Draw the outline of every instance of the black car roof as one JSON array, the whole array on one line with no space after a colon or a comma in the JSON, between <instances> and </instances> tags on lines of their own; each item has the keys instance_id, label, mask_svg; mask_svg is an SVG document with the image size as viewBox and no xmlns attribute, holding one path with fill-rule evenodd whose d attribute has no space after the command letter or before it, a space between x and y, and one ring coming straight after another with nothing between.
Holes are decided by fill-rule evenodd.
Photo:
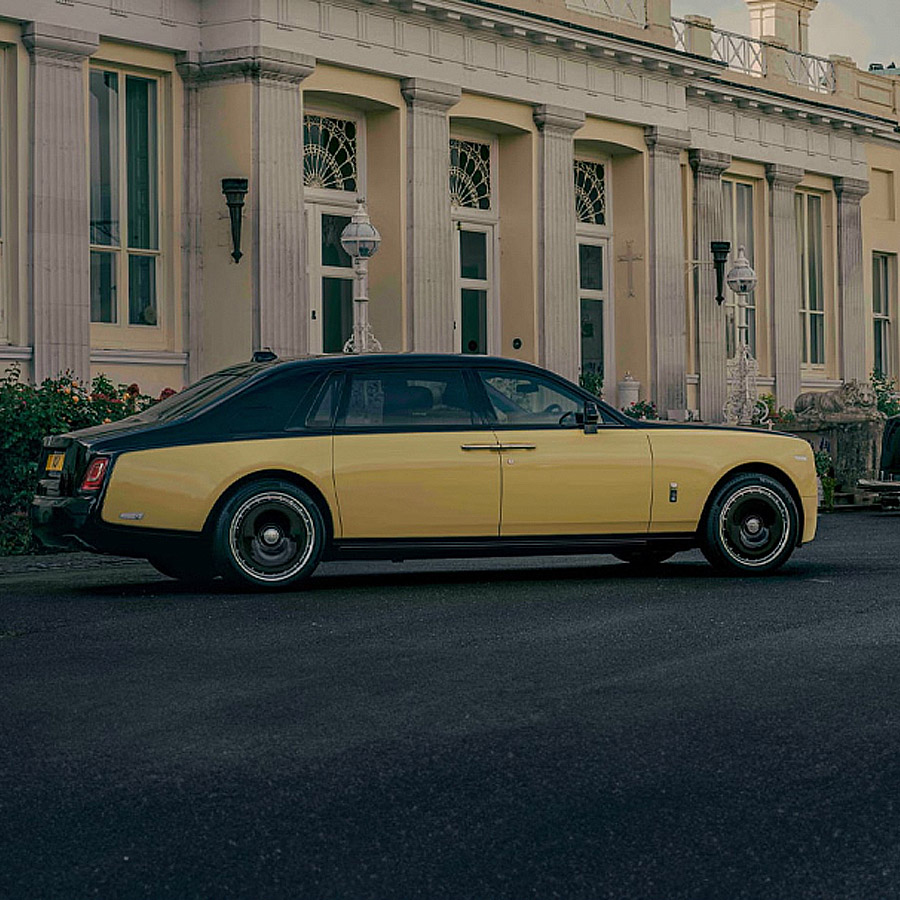
<instances>
[{"instance_id":1,"label":"black car roof","mask_svg":"<svg viewBox=\"0 0 900 900\"><path fill-rule=\"evenodd\" d=\"M245 363L223 371L236 374L245 373L249 375L264 370L295 366L332 368L336 367L379 366L426 365L471 367L475 366L520 367L531 369L540 372L545 371L531 363L508 358L469 354L413 353L414 352L399 353L345 354L330 354L280 359L262 363Z\"/></svg>"}]
</instances>

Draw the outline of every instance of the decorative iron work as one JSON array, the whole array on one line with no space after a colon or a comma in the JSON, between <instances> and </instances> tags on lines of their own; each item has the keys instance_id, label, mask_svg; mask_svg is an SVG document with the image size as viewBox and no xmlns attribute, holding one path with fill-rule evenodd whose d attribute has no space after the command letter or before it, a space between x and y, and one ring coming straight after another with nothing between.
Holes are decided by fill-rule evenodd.
<instances>
[{"instance_id":1,"label":"decorative iron work","mask_svg":"<svg viewBox=\"0 0 900 900\"><path fill-rule=\"evenodd\" d=\"M606 225L606 194L605 171L603 164L588 161L576 160L574 164L574 173L577 222L585 224L598 225Z\"/></svg>"},{"instance_id":2,"label":"decorative iron work","mask_svg":"<svg viewBox=\"0 0 900 900\"><path fill-rule=\"evenodd\" d=\"M478 142L450 139L450 173L449 186L452 206L460 208L489 210L492 204L491 183L491 152L489 144Z\"/></svg>"},{"instance_id":3,"label":"decorative iron work","mask_svg":"<svg viewBox=\"0 0 900 900\"><path fill-rule=\"evenodd\" d=\"M353 120L306 114L304 118L304 185L308 188L355 192L358 188L357 152L357 126Z\"/></svg>"},{"instance_id":4,"label":"decorative iron work","mask_svg":"<svg viewBox=\"0 0 900 900\"><path fill-rule=\"evenodd\" d=\"M723 411L727 422L740 425L765 424L769 416L769 412L767 404L758 398L757 390L759 366L746 342L741 342L736 357L728 363L728 377L731 388Z\"/></svg>"},{"instance_id":5,"label":"decorative iron work","mask_svg":"<svg viewBox=\"0 0 900 900\"><path fill-rule=\"evenodd\" d=\"M605 18L617 19L642 26L647 24L646 0L566 0L567 8L574 11Z\"/></svg>"}]
</instances>

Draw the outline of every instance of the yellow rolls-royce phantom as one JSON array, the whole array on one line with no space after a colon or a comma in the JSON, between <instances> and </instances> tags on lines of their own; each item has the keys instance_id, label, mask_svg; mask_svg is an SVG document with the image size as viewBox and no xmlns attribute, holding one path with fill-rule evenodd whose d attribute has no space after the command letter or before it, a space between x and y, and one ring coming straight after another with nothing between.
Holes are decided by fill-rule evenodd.
<instances>
[{"instance_id":1,"label":"yellow rolls-royce phantom","mask_svg":"<svg viewBox=\"0 0 900 900\"><path fill-rule=\"evenodd\" d=\"M536 366L500 358L442 355L382 354L252 362L220 371L142 413L119 422L44 439L42 478L31 512L35 534L47 545L79 545L96 551L145 558L167 576L190 579L220 577L257 588L287 587L304 581L322 559L442 557L606 553L637 564L656 564L677 552L698 547L715 567L737 573L769 573L783 564L796 547L813 539L816 528L816 478L810 445L792 436L744 429L633 421L573 384Z\"/></svg>"}]
</instances>

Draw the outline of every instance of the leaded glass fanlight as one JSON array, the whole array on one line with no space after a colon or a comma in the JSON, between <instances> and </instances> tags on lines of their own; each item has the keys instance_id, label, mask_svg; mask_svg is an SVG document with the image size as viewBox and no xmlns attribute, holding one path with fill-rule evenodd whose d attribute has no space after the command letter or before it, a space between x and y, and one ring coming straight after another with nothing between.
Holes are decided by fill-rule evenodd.
<instances>
[{"instance_id":1,"label":"leaded glass fanlight","mask_svg":"<svg viewBox=\"0 0 900 900\"><path fill-rule=\"evenodd\" d=\"M307 114L304 118L304 186L308 188L355 192L358 188L357 161L357 126L353 120Z\"/></svg>"},{"instance_id":2,"label":"leaded glass fanlight","mask_svg":"<svg viewBox=\"0 0 900 900\"><path fill-rule=\"evenodd\" d=\"M450 191L452 206L460 208L487 210L491 209L491 149L489 144L479 142L451 139L450 144Z\"/></svg>"},{"instance_id":3,"label":"leaded glass fanlight","mask_svg":"<svg viewBox=\"0 0 900 900\"><path fill-rule=\"evenodd\" d=\"M574 166L576 209L577 221L582 224L599 225L606 225L606 200L605 169L604 164L576 159Z\"/></svg>"}]
</instances>

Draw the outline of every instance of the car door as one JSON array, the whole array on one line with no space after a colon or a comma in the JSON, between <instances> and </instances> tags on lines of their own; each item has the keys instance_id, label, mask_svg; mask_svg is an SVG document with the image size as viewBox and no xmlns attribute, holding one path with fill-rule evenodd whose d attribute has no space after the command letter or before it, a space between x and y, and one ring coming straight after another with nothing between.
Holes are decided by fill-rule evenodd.
<instances>
[{"instance_id":1,"label":"car door","mask_svg":"<svg viewBox=\"0 0 900 900\"><path fill-rule=\"evenodd\" d=\"M333 448L333 471L344 539L423 539L498 536L500 504L500 462L495 435L473 399L473 383L463 367L428 368L362 367L349 372L335 428Z\"/></svg>"},{"instance_id":2,"label":"car door","mask_svg":"<svg viewBox=\"0 0 900 900\"><path fill-rule=\"evenodd\" d=\"M524 369L485 369L478 371L499 444L502 476L501 536L550 535L600 535L645 533L649 528L652 482L650 445L645 432L621 423L609 414L603 414L596 433L588 434L575 420L582 413L585 397L562 381Z\"/></svg>"}]
</instances>

